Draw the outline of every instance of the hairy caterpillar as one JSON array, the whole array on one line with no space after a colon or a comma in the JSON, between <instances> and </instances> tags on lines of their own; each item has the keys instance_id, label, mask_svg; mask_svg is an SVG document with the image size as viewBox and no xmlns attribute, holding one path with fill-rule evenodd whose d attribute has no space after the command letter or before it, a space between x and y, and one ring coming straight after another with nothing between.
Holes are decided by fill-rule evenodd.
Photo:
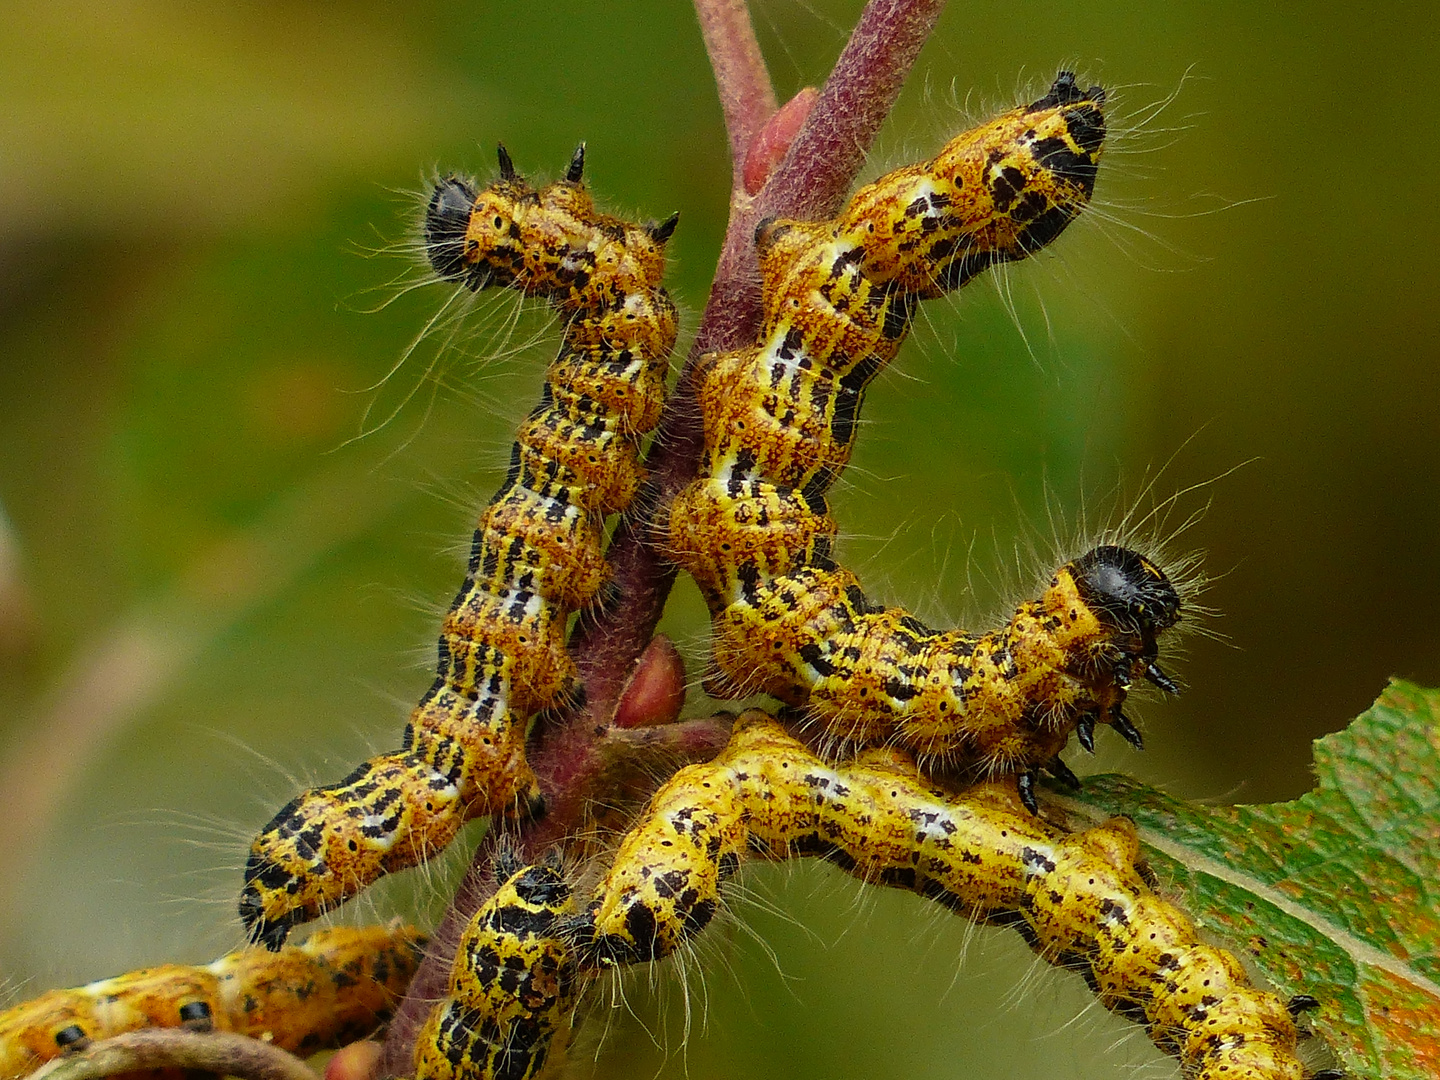
<instances>
[{"instance_id":1,"label":"hairy caterpillar","mask_svg":"<svg viewBox=\"0 0 1440 1080\"><path fill-rule=\"evenodd\" d=\"M748 853L775 860L804 855L827 858L863 881L905 888L937 900L965 916L1016 927L1044 960L1080 971L1107 1007L1145 1022L1158 1047L1178 1057L1190 1080L1303 1080L1307 1074L1295 1052L1298 1034L1293 1015L1316 1004L1304 995L1286 1002L1253 986L1232 954L1199 941L1187 916L1152 891L1138 872L1139 846L1132 822L1121 818L1079 833L1068 833L1022 810L1013 791L988 783L955 795L926 782L909 756L893 748L874 748L841 765L826 764L766 713L751 710L737 720L729 747L711 763L685 767L657 792L641 819L623 840L592 901L568 926L584 965L641 963L668 955L710 923L720 901L720 886ZM1328 1070L1310 1080L1335 1080Z\"/></svg>"},{"instance_id":2,"label":"hairy caterpillar","mask_svg":"<svg viewBox=\"0 0 1440 1080\"><path fill-rule=\"evenodd\" d=\"M1101 88L1081 89L1070 72L1061 72L1045 97L955 137L936 158L892 172L857 192L839 218L822 224L772 220L756 232L764 289L764 319L758 346L709 358L699 391L707 443L699 478L677 496L661 529L668 555L695 578L712 612L714 668L706 687L720 697L741 698L761 691L799 708L834 740L863 746L894 742L976 777L1015 773L1026 805L1034 809L1033 783L1040 767L1070 778L1058 756L1073 729L1088 750L1096 724L1110 724L1137 747L1141 736L1120 710L1131 681L1142 676L1171 693L1177 688L1157 665L1157 636L1179 619L1180 596L1163 572L1146 557L1115 545L1101 546L1060 569L1039 601L1023 604L1006 626L986 635L933 631L901 610L877 607L831 556L836 531L825 494L849 459L865 389L899 350L919 301L960 287L987 267L1027 257L1057 237L1090 200L1106 132Z\"/></svg>"},{"instance_id":3,"label":"hairy caterpillar","mask_svg":"<svg viewBox=\"0 0 1440 1080\"><path fill-rule=\"evenodd\" d=\"M22 1077L65 1051L95 1040L146 1027L192 1027L230 1031L265 1039L290 1052L306 1054L364 1038L386 1020L417 969L426 938L410 926L335 927L315 932L302 944L275 952L253 947L232 952L204 967L168 965L144 969L72 989L56 990L0 1013L0 1080Z\"/></svg>"},{"instance_id":4,"label":"hairy caterpillar","mask_svg":"<svg viewBox=\"0 0 1440 1080\"><path fill-rule=\"evenodd\" d=\"M466 577L441 629L436 679L411 715L401 750L369 759L341 782L306 792L281 809L253 842L239 907L252 939L277 948L292 925L308 921L359 892L385 873L412 866L447 846L465 820L510 809L535 816L544 802L524 755L528 720L570 695L576 675L564 641L568 616L594 599L608 576L600 545L604 515L626 507L640 482L639 441L657 424L677 325L676 309L661 284L665 247L679 218L640 226L598 213L583 184L583 144L562 179L537 190L520 178L503 146L499 150L500 178L482 191L453 176L435 186L423 226L429 259L440 277L475 290L497 285L548 299L564 323L564 342L550 367L540 403L519 430L508 476L477 524Z\"/></svg>"},{"instance_id":5,"label":"hairy caterpillar","mask_svg":"<svg viewBox=\"0 0 1440 1080\"><path fill-rule=\"evenodd\" d=\"M476 912L462 934L451 975L448 996L434 1007L415 1044L416 1080L529 1080L541 1072L556 1036L567 1030L580 983L576 957L568 941L558 933L563 921L574 912L573 894L558 865L520 866L504 851L497 859L497 872L506 877L497 892Z\"/></svg>"}]
</instances>

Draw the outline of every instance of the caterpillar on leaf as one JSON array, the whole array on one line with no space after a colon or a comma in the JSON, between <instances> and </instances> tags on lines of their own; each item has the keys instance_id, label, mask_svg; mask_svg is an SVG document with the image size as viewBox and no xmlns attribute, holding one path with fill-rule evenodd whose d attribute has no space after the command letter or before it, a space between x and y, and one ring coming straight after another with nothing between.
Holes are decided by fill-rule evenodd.
<instances>
[{"instance_id":1,"label":"caterpillar on leaf","mask_svg":"<svg viewBox=\"0 0 1440 1080\"><path fill-rule=\"evenodd\" d=\"M519 176L503 146L499 150L500 178L483 190L453 176L438 183L431 197L423 229L429 258L438 276L473 290L505 286L549 301L563 324L564 342L548 370L541 401L519 430L507 479L479 518L465 579L441 627L436 678L410 717L401 750L369 759L339 783L308 790L281 809L252 843L239 907L252 939L277 948L291 928L340 904L387 873L414 865L446 847L466 820L499 812L542 813L543 800L524 753L529 719L570 696L577 680L564 642L569 616L596 598L608 576L601 545L604 517L627 506L641 480L640 442L658 422L677 325L677 311L662 285L665 246L679 218L642 226L598 213L583 183L583 144L562 179L537 190Z\"/></svg>"},{"instance_id":2,"label":"caterpillar on leaf","mask_svg":"<svg viewBox=\"0 0 1440 1080\"><path fill-rule=\"evenodd\" d=\"M912 757L895 748L873 748L842 764L827 764L765 712L751 710L737 719L728 748L712 762L683 768L657 792L639 821L624 837L590 904L566 926L583 967L647 962L669 955L709 924L721 902L720 887L746 857L822 856L864 882L904 888L941 902L965 917L1017 928L1042 959L1081 972L1106 1007L1144 1022L1158 1047L1178 1058L1188 1080L1335 1080L1330 1070L1309 1074L1298 1057L1295 1014L1317 1003L1303 994L1287 1002L1253 986L1234 955L1199 940L1190 919L1150 888L1139 871L1140 852L1134 825L1122 817L1081 832L1069 833L1024 810L1012 788L991 782L955 794L935 786L921 775Z\"/></svg>"},{"instance_id":3,"label":"caterpillar on leaf","mask_svg":"<svg viewBox=\"0 0 1440 1080\"><path fill-rule=\"evenodd\" d=\"M713 669L706 688L724 699L765 693L797 709L833 743L860 746L894 743L971 779L1015 774L1026 805L1034 809L1033 784L1041 768L1071 778L1058 756L1073 730L1090 750L1096 725L1109 724L1138 748L1141 735L1121 712L1130 684L1143 677L1172 694L1177 688L1158 665L1158 637L1180 618L1182 596L1156 563L1130 548L1104 544L1059 569L1039 599L1021 606L1006 625L988 633L936 632L901 610L876 606L831 555L836 531L825 495L849 460L866 387L895 356L920 301L960 287L988 267L1025 258L1051 242L1079 215L1091 197L1106 133L1101 87L1084 90L1063 70L1045 96L957 136L933 159L897 170L860 189L837 218L828 222L769 221L756 230L765 312L757 346L706 358L699 389L706 443L698 478L676 497L659 529L668 556L695 578L712 613Z\"/></svg>"},{"instance_id":4,"label":"caterpillar on leaf","mask_svg":"<svg viewBox=\"0 0 1440 1080\"><path fill-rule=\"evenodd\" d=\"M301 1056L364 1038L386 1021L416 971L427 939L412 927L397 925L358 928L337 927L316 931L302 944L275 951L251 947L232 952L205 966L166 965L144 969L71 989L54 990L0 1013L0 1080L12 1080L29 1074L48 1061L92 1041L147 1027L183 1027L229 1031L263 1039Z\"/></svg>"}]
</instances>

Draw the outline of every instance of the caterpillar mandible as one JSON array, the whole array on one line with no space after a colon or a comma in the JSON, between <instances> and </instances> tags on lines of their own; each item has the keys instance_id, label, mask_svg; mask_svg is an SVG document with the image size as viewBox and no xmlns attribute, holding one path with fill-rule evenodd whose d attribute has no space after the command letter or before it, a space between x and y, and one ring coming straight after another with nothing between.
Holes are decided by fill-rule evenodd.
<instances>
[{"instance_id":1,"label":"caterpillar mandible","mask_svg":"<svg viewBox=\"0 0 1440 1080\"><path fill-rule=\"evenodd\" d=\"M1287 1002L1252 985L1239 962L1224 950L1201 942L1187 916L1151 890L1139 873L1139 846L1133 823L1121 817L1082 832L1068 833L1021 809L1013 789L986 783L955 795L925 781L911 757L894 748L874 748L843 764L827 765L767 713L752 710L738 718L728 748L714 762L682 768L657 794L617 850L611 868L570 930L584 966L642 963L668 955L709 923L720 902L720 887L749 853L776 860L802 855L825 857L865 882L905 888L936 900L968 917L1016 927L1045 961L1080 970L1107 1008L1144 1020L1156 1045L1179 1058L1188 1080L1305 1080L1307 1073L1298 1056L1294 1014L1316 1003L1304 995ZM1334 1080L1328 1069L1309 1078Z\"/></svg>"},{"instance_id":2,"label":"caterpillar mandible","mask_svg":"<svg viewBox=\"0 0 1440 1080\"><path fill-rule=\"evenodd\" d=\"M863 746L894 742L974 778L1016 773L1024 803L1034 810L1033 785L1040 767L1071 778L1058 756L1073 730L1090 750L1096 724L1109 724L1138 748L1141 736L1120 710L1132 679L1144 677L1171 693L1178 689L1158 665L1157 637L1180 618L1181 595L1163 572L1142 553L1106 544L1060 568L1039 600L1021 605L1007 625L986 635L934 631L903 611L875 606L831 556L836 530L825 495L850 457L865 388L894 356L909 329L918 301L958 288L989 266L1025 258L1058 237L1090 200L1106 133L1102 88L1081 89L1072 73L1062 71L1044 97L959 135L933 159L892 172L858 191L835 221L762 223L756 240L764 287L764 319L757 346L708 358L699 391L707 443L699 477L673 501L660 533L669 557L695 578L713 614L713 667L706 688L719 697L740 698L763 692L799 709L833 741Z\"/></svg>"},{"instance_id":3,"label":"caterpillar mandible","mask_svg":"<svg viewBox=\"0 0 1440 1080\"><path fill-rule=\"evenodd\" d=\"M478 909L463 932L452 969L448 997L436 1004L415 1042L415 1080L530 1080L542 1071L556 1036L568 1031L580 985L578 962L570 943L560 932L563 923L574 911L573 893L559 865L521 866L503 849L496 861L497 874L505 879L492 897Z\"/></svg>"},{"instance_id":4,"label":"caterpillar mandible","mask_svg":"<svg viewBox=\"0 0 1440 1080\"><path fill-rule=\"evenodd\" d=\"M52 991L0 1013L0 1080L16 1080L66 1051L96 1040L147 1027L190 1027L231 1031L267 1040L286 1050L303 1055L349 1043L373 1033L389 1016L415 972L427 939L411 926L336 927L317 931L302 944L274 952L253 946L230 953L204 967L168 965L144 969L75 988Z\"/></svg>"},{"instance_id":5,"label":"caterpillar mandible","mask_svg":"<svg viewBox=\"0 0 1440 1080\"><path fill-rule=\"evenodd\" d=\"M499 150L500 178L483 190L453 176L438 183L430 199L424 227L428 256L438 276L475 290L498 285L548 300L563 322L564 342L547 371L541 402L519 429L506 481L479 518L464 582L443 623L435 681L411 714L401 750L369 759L339 783L307 791L281 809L252 843L239 908L252 939L277 948L291 927L340 904L389 872L412 866L447 846L465 820L510 809L534 816L543 811L543 800L524 753L528 720L571 695L576 675L564 641L569 616L595 598L608 576L601 545L604 516L626 507L640 482L639 443L656 426L665 397L664 382L677 331L677 311L661 284L665 246L679 219L640 226L598 213L583 183L583 143L562 179L537 190L520 177L503 145Z\"/></svg>"}]
</instances>

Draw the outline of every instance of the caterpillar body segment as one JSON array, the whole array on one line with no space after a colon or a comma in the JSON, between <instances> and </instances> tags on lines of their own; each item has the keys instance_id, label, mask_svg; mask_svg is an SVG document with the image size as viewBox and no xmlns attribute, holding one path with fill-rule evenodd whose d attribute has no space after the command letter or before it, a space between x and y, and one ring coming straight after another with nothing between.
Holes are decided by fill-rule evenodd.
<instances>
[{"instance_id":1,"label":"caterpillar body segment","mask_svg":"<svg viewBox=\"0 0 1440 1080\"><path fill-rule=\"evenodd\" d=\"M576 686L575 668L564 644L569 617L595 599L609 576L602 553L604 517L627 506L641 480L640 442L656 426L665 397L664 381L677 330L677 311L663 287L664 249L676 222L637 226L597 212L581 181L583 146L563 179L536 190L519 177L502 147L500 179L483 190L452 177L435 186L424 229L430 261L440 276L469 288L508 287L549 301L563 323L563 345L547 372L542 400L520 427L506 481L479 518L466 575L441 628L435 681L410 716L401 750L367 760L341 782L307 791L278 812L252 844L239 909L253 939L276 948L291 928L335 907L387 873L412 866L446 847L466 820L499 812L533 816L544 811L538 783L525 758L526 727L537 713L568 700Z\"/></svg>"},{"instance_id":2,"label":"caterpillar body segment","mask_svg":"<svg viewBox=\"0 0 1440 1080\"><path fill-rule=\"evenodd\" d=\"M874 605L832 555L836 529L825 494L849 459L866 388L904 341L919 301L961 286L989 266L1026 257L1053 240L1090 200L1105 136L1102 89L1084 90L1064 71L1046 96L956 137L933 160L902 168L859 190L835 221L816 223L771 221L756 230L764 293L764 322L756 347L711 357L702 369L699 392L707 444L698 478L676 497L659 529L669 557L695 578L712 612L714 668L706 689L730 699L765 693L795 707L832 742L863 746L893 742L972 778L1016 774L1028 806L1038 769L1071 775L1056 757L1074 731L1088 749L1096 724L1110 724L1136 744L1140 735L1120 710L1131 682L1142 677L1175 690L1157 664L1157 637L1180 617L1180 597L1163 572L1138 552L1106 544L1059 569L1039 600L1022 605L1005 626L986 634L933 631L903 611Z\"/></svg>"},{"instance_id":3,"label":"caterpillar body segment","mask_svg":"<svg viewBox=\"0 0 1440 1080\"><path fill-rule=\"evenodd\" d=\"M1225 950L1201 942L1187 916L1151 890L1137 870L1140 853L1134 825L1121 817L1083 832L1067 833L1024 810L1006 785L982 784L955 795L926 781L910 757L895 748L874 748L841 765L827 764L766 713L751 711L738 718L729 747L711 763L684 768L662 787L620 846L593 899L570 929L583 965L630 964L667 956L705 927L721 901L720 885L747 854L776 860L805 854L829 859L863 881L908 889L942 902L964 916L1015 926L1046 961L1081 970L1107 1008L1143 1018L1158 1046L1179 1058L1188 1080L1306 1080L1296 1049L1298 1034L1291 1011L1279 997L1252 986L1239 962Z\"/></svg>"},{"instance_id":4,"label":"caterpillar body segment","mask_svg":"<svg viewBox=\"0 0 1440 1080\"><path fill-rule=\"evenodd\" d=\"M449 985L449 996L435 1006L415 1043L416 1080L530 1080L541 1073L559 1035L568 1036L580 983L577 959L568 941L559 934L560 924L575 911L571 888L558 867L539 865L517 868L508 861L496 860L510 876L472 918L461 937Z\"/></svg>"},{"instance_id":5,"label":"caterpillar body segment","mask_svg":"<svg viewBox=\"0 0 1440 1080\"><path fill-rule=\"evenodd\" d=\"M22 1077L66 1051L96 1040L147 1027L186 1027L231 1031L270 1041L285 1050L304 1055L352 1042L373 1033L389 1016L417 969L427 939L412 927L395 925L387 927L336 927L315 932L304 943L275 952L253 947L231 953L204 967L168 965L144 969L77 988L53 991L0 1013L0 1080Z\"/></svg>"}]
</instances>

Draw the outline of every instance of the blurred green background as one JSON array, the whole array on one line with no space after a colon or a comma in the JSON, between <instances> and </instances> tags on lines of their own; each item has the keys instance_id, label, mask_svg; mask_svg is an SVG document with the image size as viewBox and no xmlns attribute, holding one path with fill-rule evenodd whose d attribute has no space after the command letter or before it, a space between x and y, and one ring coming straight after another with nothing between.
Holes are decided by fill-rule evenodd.
<instances>
[{"instance_id":1,"label":"blurred green background","mask_svg":"<svg viewBox=\"0 0 1440 1080\"><path fill-rule=\"evenodd\" d=\"M669 282L693 330L724 225L729 171L718 105L691 7L681 1L616 4L187 4L137 1L0 5L0 709L6 837L0 856L0 976L18 994L168 959L202 960L239 941L232 905L247 838L305 780L338 778L362 755L393 745L409 704L427 684L438 614L455 590L473 513L497 484L513 427L533 401L554 337L496 356L512 305L491 305L468 345L441 358L438 394L423 350L373 393L442 297L397 294L417 191L436 167L489 172L497 138L529 174L556 176L579 139L589 142L591 184L609 208L646 217L682 211ZM1435 375L1439 148L1426 89L1440 18L1426 5L1257 5L1176 0L1164 5L967 3L949 9L878 145L872 173L930 152L968 120L1042 89L1062 62L1115 89L1115 138L1090 216L1038 263L929 307L899 366L872 391L866 431L836 509L849 533L843 552L878 593L940 623L975 617L1036 572L1014 549L1121 509L1185 490L1169 525L1210 507L1175 546L1203 550L1220 640L1189 639L1183 698L1138 707L1149 750L1137 756L1106 736L1097 766L1126 770L1188 797L1244 802L1291 798L1308 787L1309 739L1342 726L1395 674L1440 683L1440 396ZM976 931L906 895L866 895L823 866L754 870L735 909L776 958L738 927L710 933L687 974L696 1032L680 1052L686 998L677 979L636 977L588 1029L608 1050L597 1075L665 1075L1066 1078L1122 1067L1173 1077L1140 1032L1090 1006L1079 980L1038 967L1015 936ZM861 5L857 0L757 0L755 18L782 98L824 77ZM360 917L439 902L455 857L361 905ZM702 652L700 604L678 591L667 627ZM383 415L403 403L393 424L354 443L368 405Z\"/></svg>"}]
</instances>

